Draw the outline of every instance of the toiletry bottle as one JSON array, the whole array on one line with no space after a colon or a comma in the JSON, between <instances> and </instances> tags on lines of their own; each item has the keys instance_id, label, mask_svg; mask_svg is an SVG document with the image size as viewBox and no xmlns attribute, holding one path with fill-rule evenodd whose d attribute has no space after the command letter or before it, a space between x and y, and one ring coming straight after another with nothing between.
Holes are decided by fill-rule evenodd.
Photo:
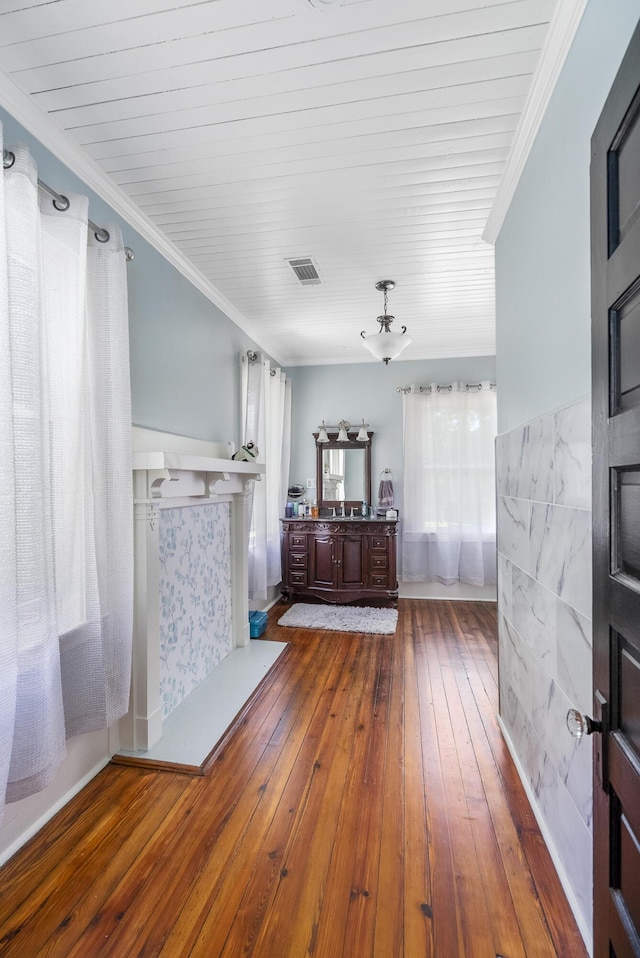
<instances>
[{"instance_id":1,"label":"toiletry bottle","mask_svg":"<svg viewBox=\"0 0 640 958\"><path fill-rule=\"evenodd\" d=\"M363 500L362 502L361 509L361 514L363 518L367 518L368 514L368 504L367 500Z\"/></svg>"},{"instance_id":2,"label":"toiletry bottle","mask_svg":"<svg viewBox=\"0 0 640 958\"><path fill-rule=\"evenodd\" d=\"M314 518L318 518L319 514L318 505L317 499L314 499L312 504L311 511L311 517Z\"/></svg>"}]
</instances>

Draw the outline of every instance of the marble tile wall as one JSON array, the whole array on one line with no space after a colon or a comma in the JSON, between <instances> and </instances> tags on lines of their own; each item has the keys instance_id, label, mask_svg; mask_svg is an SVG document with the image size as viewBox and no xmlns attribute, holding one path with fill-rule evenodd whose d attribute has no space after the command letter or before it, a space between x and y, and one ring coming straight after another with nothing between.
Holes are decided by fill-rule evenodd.
<instances>
[{"instance_id":1,"label":"marble tile wall","mask_svg":"<svg viewBox=\"0 0 640 958\"><path fill-rule=\"evenodd\" d=\"M232 625L230 522L230 508L227 502L161 510L159 532L160 576L160 685L164 719L194 689L233 648Z\"/></svg>"},{"instance_id":2,"label":"marble tile wall","mask_svg":"<svg viewBox=\"0 0 640 958\"><path fill-rule=\"evenodd\" d=\"M585 399L498 437L496 445L498 508L498 595L500 658L500 707L502 722L516 751L548 832L571 887L573 898L588 928L592 921L592 800L590 739L577 742L568 733L564 717L571 706L591 712L591 402Z\"/></svg>"}]
</instances>

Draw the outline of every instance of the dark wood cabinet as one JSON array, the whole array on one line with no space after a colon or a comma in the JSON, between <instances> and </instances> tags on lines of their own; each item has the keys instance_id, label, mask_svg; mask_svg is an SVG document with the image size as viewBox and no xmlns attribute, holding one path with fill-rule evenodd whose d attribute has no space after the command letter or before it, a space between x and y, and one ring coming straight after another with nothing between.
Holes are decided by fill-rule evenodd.
<instances>
[{"instance_id":1,"label":"dark wood cabinet","mask_svg":"<svg viewBox=\"0 0 640 958\"><path fill-rule=\"evenodd\" d=\"M396 554L397 522L388 520L362 520L284 519L282 545L282 594L286 599L298 597L315 597L335 604L346 603L360 599L397 599Z\"/></svg>"}]
</instances>

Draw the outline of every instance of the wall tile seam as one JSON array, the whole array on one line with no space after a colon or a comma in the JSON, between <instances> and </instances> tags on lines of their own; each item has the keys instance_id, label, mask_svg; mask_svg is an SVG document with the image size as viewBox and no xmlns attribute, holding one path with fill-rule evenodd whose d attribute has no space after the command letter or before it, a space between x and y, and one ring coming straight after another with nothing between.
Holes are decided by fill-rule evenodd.
<instances>
[{"instance_id":1,"label":"wall tile seam","mask_svg":"<svg viewBox=\"0 0 640 958\"><path fill-rule=\"evenodd\" d=\"M528 643L516 626L511 618L503 612L503 617L508 624L511 630L518 638L521 643L528 649L538 666L544 673L549 681L560 691L567 701L573 705L573 698L569 690L565 689L562 683L557 676L550 673L545 663L544 659L536 655L534 648ZM543 741L531 722L517 693L507 678L510 689L517 700L521 713L526 716L528 722L540 742L544 745ZM562 775L552 761L545 746L544 751L560 779ZM588 824L585 819L585 824Z\"/></svg>"},{"instance_id":2,"label":"wall tile seam","mask_svg":"<svg viewBox=\"0 0 640 958\"><path fill-rule=\"evenodd\" d=\"M590 818L590 822L586 820L576 803L563 777L553 761L535 727L529 719L516 692L509 683L509 688L517 702L520 715L525 718L528 728L528 733L534 736L539 744L541 752L552 767L559 787L562 787L578 819L593 836L593 814ZM553 833L552 823L544 813L544 808L540 803L538 794L535 787L535 777L524 763L523 755L519 753L522 766L526 772L530 787L538 799L538 808L551 832ZM515 727L506 721L505 714L501 714L501 718L515 745L518 740ZM539 768L534 771L539 773Z\"/></svg>"},{"instance_id":3,"label":"wall tile seam","mask_svg":"<svg viewBox=\"0 0 640 958\"><path fill-rule=\"evenodd\" d=\"M527 648L532 654L538 664L552 683L566 695L566 693L556 676L552 675L548 670L543 659L536 655L534 649L526 639L510 617L503 612L503 617L508 623L513 631L519 639Z\"/></svg>"},{"instance_id":4,"label":"wall tile seam","mask_svg":"<svg viewBox=\"0 0 640 958\"><path fill-rule=\"evenodd\" d=\"M574 400L547 412L520 423L503 432L496 435L496 440L516 433L527 427L539 422L541 423L549 419L553 420L556 415L581 404L588 401L591 406L592 393L588 393Z\"/></svg>"},{"instance_id":5,"label":"wall tile seam","mask_svg":"<svg viewBox=\"0 0 640 958\"><path fill-rule=\"evenodd\" d=\"M498 498L503 499L510 499L532 504L550 506L560 509L568 509L589 514L591 515L593 510L582 506L578 506L550 501L546 499L534 499L527 497L517 496L500 493Z\"/></svg>"},{"instance_id":6,"label":"wall tile seam","mask_svg":"<svg viewBox=\"0 0 640 958\"><path fill-rule=\"evenodd\" d=\"M563 604L567 608L575 612L592 625L592 616L586 614L574 606L551 589L543 582L531 574L531 572L521 566L513 559L506 554L498 550L497 555L502 557L513 568L515 568L533 580L537 585ZM504 610L501 610L502 614L511 622Z\"/></svg>"},{"instance_id":7,"label":"wall tile seam","mask_svg":"<svg viewBox=\"0 0 640 958\"><path fill-rule=\"evenodd\" d=\"M552 446L551 479L554 504L562 505L564 503L558 503L558 496L562 491L562 470L561 466L563 457L560 453L560 441L563 436L558 424L558 419L562 410L558 410L552 417ZM589 435L589 445L590 449L588 462L582 460L575 456L574 450L578 444L576 440L566 444L571 450L571 455L578 466L581 475L587 474L591 481L593 457L593 443ZM556 464L560 458L560 469ZM587 508L579 506L575 508Z\"/></svg>"}]
</instances>

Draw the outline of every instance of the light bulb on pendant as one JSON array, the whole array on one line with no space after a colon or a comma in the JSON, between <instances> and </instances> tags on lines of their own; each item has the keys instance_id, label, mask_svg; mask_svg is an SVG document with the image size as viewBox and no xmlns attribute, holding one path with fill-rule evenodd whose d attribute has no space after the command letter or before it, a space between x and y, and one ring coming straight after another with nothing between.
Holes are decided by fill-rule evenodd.
<instances>
[{"instance_id":1,"label":"light bulb on pendant","mask_svg":"<svg viewBox=\"0 0 640 958\"><path fill-rule=\"evenodd\" d=\"M329 442L329 438L327 432L324 419L323 420L318 432L317 442L323 444Z\"/></svg>"}]
</instances>

